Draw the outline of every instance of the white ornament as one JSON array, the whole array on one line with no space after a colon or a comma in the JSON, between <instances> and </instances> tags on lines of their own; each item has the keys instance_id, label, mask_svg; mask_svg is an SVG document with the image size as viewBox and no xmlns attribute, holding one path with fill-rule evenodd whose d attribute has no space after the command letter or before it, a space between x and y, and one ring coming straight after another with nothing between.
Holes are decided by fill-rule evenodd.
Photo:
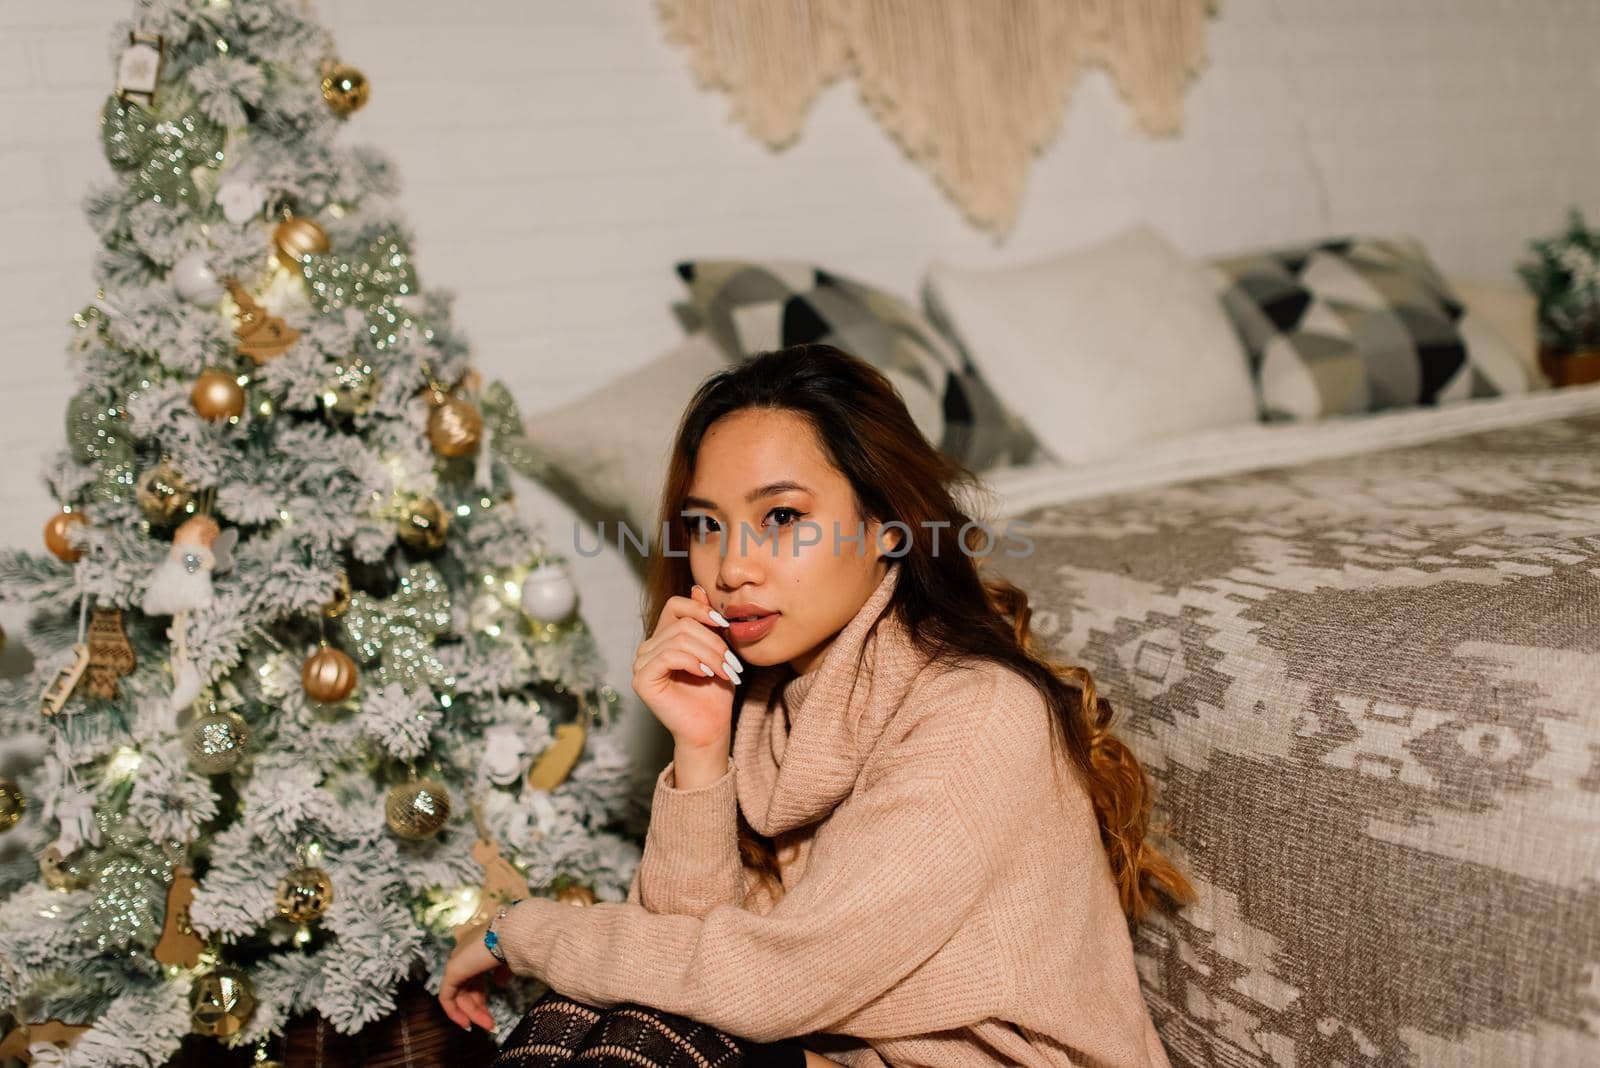
<instances>
[{"instance_id":1,"label":"white ornament","mask_svg":"<svg viewBox=\"0 0 1600 1068\"><path fill-rule=\"evenodd\" d=\"M169 272L168 279L178 296L188 302L200 305L209 305L217 303L223 294L223 288L208 264L206 254L200 250L192 250L178 259Z\"/></svg>"},{"instance_id":2,"label":"white ornament","mask_svg":"<svg viewBox=\"0 0 1600 1068\"><path fill-rule=\"evenodd\" d=\"M487 778L497 786L510 786L516 783L529 765L530 757L526 742L515 728L507 725L498 725L488 729L484 736L485 761L484 772Z\"/></svg>"},{"instance_id":3,"label":"white ornament","mask_svg":"<svg viewBox=\"0 0 1600 1068\"><path fill-rule=\"evenodd\" d=\"M521 603L525 614L540 622L554 623L567 617L575 608L577 600L576 591L570 578L560 564L551 562L537 566L524 579L521 589Z\"/></svg>"},{"instance_id":4,"label":"white ornament","mask_svg":"<svg viewBox=\"0 0 1600 1068\"><path fill-rule=\"evenodd\" d=\"M234 176L222 181L214 197L216 203L222 208L224 216L230 223L239 224L247 222L260 213L265 202L266 192L262 186L246 177Z\"/></svg>"},{"instance_id":5,"label":"white ornament","mask_svg":"<svg viewBox=\"0 0 1600 1068\"><path fill-rule=\"evenodd\" d=\"M226 572L232 565L232 550L238 538L238 528L229 528L218 534L211 545L174 543L168 551L168 555L153 571L141 603L142 610L148 615L175 615L180 612L207 607L211 604L213 595L212 574Z\"/></svg>"}]
</instances>

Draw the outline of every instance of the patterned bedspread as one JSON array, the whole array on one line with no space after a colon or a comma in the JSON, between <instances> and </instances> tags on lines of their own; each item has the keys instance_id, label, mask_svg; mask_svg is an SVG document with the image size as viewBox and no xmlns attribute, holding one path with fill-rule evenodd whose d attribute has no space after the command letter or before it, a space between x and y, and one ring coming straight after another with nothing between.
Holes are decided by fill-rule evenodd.
<instances>
[{"instance_id":1,"label":"patterned bedspread","mask_svg":"<svg viewBox=\"0 0 1600 1068\"><path fill-rule=\"evenodd\" d=\"M1156 822L1201 895L1195 906L1142 923L1134 936L1146 995L1174 1065L1600 1065L1600 412L1335 459L1038 507L1022 514L1033 552L990 564L1030 592L1037 628L1057 657L1089 667L1156 785Z\"/></svg>"}]
</instances>

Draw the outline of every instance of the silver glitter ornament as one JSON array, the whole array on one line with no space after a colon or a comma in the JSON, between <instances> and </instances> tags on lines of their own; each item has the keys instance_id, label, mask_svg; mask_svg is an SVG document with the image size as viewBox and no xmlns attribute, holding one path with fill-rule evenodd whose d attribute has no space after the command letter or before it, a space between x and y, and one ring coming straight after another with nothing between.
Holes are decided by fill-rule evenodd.
<instances>
[{"instance_id":1,"label":"silver glitter ornament","mask_svg":"<svg viewBox=\"0 0 1600 1068\"><path fill-rule=\"evenodd\" d=\"M108 402L91 391L82 391L72 397L66 409L66 431L73 458L80 463L89 463L101 460L115 447L129 445L126 414L120 406Z\"/></svg>"},{"instance_id":2,"label":"silver glitter ornament","mask_svg":"<svg viewBox=\"0 0 1600 1068\"><path fill-rule=\"evenodd\" d=\"M362 592L354 593L341 621L347 641L343 643L363 664L379 663L370 676L377 689L396 681L409 692L423 685L452 687L454 682L433 650L433 639L449 631L452 615L450 591L438 569L424 562L410 568L400 578L398 591L383 601Z\"/></svg>"},{"instance_id":3,"label":"silver glitter ornament","mask_svg":"<svg viewBox=\"0 0 1600 1068\"><path fill-rule=\"evenodd\" d=\"M405 305L405 298L417 294L418 286L408 246L399 235L382 233L351 252L336 251L303 256L300 267L312 293L312 304L325 315L347 307L355 307L363 313L376 348L385 349L398 342L400 333L415 325L415 319Z\"/></svg>"},{"instance_id":4,"label":"silver glitter ornament","mask_svg":"<svg viewBox=\"0 0 1600 1068\"><path fill-rule=\"evenodd\" d=\"M128 499L138 477L136 452L129 432L125 410L119 405L108 402L105 397L88 390L77 393L69 402L66 415L67 436L73 458L79 462L96 466L95 477L91 485L91 499L102 504L120 504Z\"/></svg>"},{"instance_id":5,"label":"silver glitter ornament","mask_svg":"<svg viewBox=\"0 0 1600 1068\"><path fill-rule=\"evenodd\" d=\"M198 717L189 726L185 740L185 747L191 766L202 773L211 775L224 773L233 769L243 757L250 738L250 731L247 723L239 714L230 710L217 710Z\"/></svg>"},{"instance_id":6,"label":"silver glitter ornament","mask_svg":"<svg viewBox=\"0 0 1600 1068\"><path fill-rule=\"evenodd\" d=\"M125 951L135 948L148 952L158 939L172 867L169 857L182 851L181 842L152 842L141 827L123 813L102 807L95 812L95 821L101 830L101 846L85 866L93 896L77 936L95 946L100 952Z\"/></svg>"},{"instance_id":7,"label":"silver glitter ornament","mask_svg":"<svg viewBox=\"0 0 1600 1068\"><path fill-rule=\"evenodd\" d=\"M155 115L137 103L121 100L114 95L108 98L101 111L102 142L108 161L120 170L132 172L135 195L167 203L194 202L199 196L191 172L196 167L220 167L227 130L200 113L183 113L172 116Z\"/></svg>"}]
</instances>

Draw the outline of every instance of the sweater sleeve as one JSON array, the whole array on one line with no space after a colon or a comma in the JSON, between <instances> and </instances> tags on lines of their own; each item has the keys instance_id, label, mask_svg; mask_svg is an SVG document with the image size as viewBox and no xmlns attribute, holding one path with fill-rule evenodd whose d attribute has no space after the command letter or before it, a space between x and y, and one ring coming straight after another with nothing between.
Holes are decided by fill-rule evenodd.
<instances>
[{"instance_id":1,"label":"sweater sleeve","mask_svg":"<svg viewBox=\"0 0 1600 1068\"><path fill-rule=\"evenodd\" d=\"M985 882L984 859L966 817L975 789L970 776L956 776L961 797L954 796L949 777L915 761L907 761L837 809L817 831L804 876L764 915L719 902L702 916L657 913L630 902L603 902L581 908L538 896L519 903L500 921L504 952L513 973L534 976L567 995L605 1008L629 1001L684 1015L756 1041L773 1041L817 1031L841 1032L863 1038L894 1037L851 1025L857 1013L907 976L947 941L976 912ZM984 830L1003 837L1011 831L999 822Z\"/></svg>"},{"instance_id":2,"label":"sweater sleeve","mask_svg":"<svg viewBox=\"0 0 1600 1068\"><path fill-rule=\"evenodd\" d=\"M676 786L675 762L669 763L657 778L642 856L629 891L628 900L654 913L703 916L715 905L725 903L737 906L742 903L745 885L737 838L737 794L734 764L730 761L727 771L715 781L699 788L681 789Z\"/></svg>"}]
</instances>

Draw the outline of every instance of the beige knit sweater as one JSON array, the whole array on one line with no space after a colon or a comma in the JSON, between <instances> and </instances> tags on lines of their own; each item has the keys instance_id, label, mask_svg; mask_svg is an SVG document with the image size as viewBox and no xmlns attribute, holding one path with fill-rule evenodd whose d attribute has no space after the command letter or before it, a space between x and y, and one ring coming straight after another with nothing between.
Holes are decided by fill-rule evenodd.
<instances>
[{"instance_id":1,"label":"beige knit sweater","mask_svg":"<svg viewBox=\"0 0 1600 1068\"><path fill-rule=\"evenodd\" d=\"M632 1001L684 1015L760 1042L802 1035L810 1048L853 1066L1170 1066L1139 989L1131 942L1088 796L1070 766L1053 760L1046 705L1021 675L986 660L939 666L918 655L896 613L884 613L900 572L898 561L811 671L797 678L787 666L751 667L727 774L702 788L678 790L670 763L658 777L645 847L628 900L577 907L538 896L514 907L498 925L509 967L572 997L603 1007ZM784 892L776 903L760 891L737 857L736 808L778 847Z\"/></svg>"}]
</instances>

